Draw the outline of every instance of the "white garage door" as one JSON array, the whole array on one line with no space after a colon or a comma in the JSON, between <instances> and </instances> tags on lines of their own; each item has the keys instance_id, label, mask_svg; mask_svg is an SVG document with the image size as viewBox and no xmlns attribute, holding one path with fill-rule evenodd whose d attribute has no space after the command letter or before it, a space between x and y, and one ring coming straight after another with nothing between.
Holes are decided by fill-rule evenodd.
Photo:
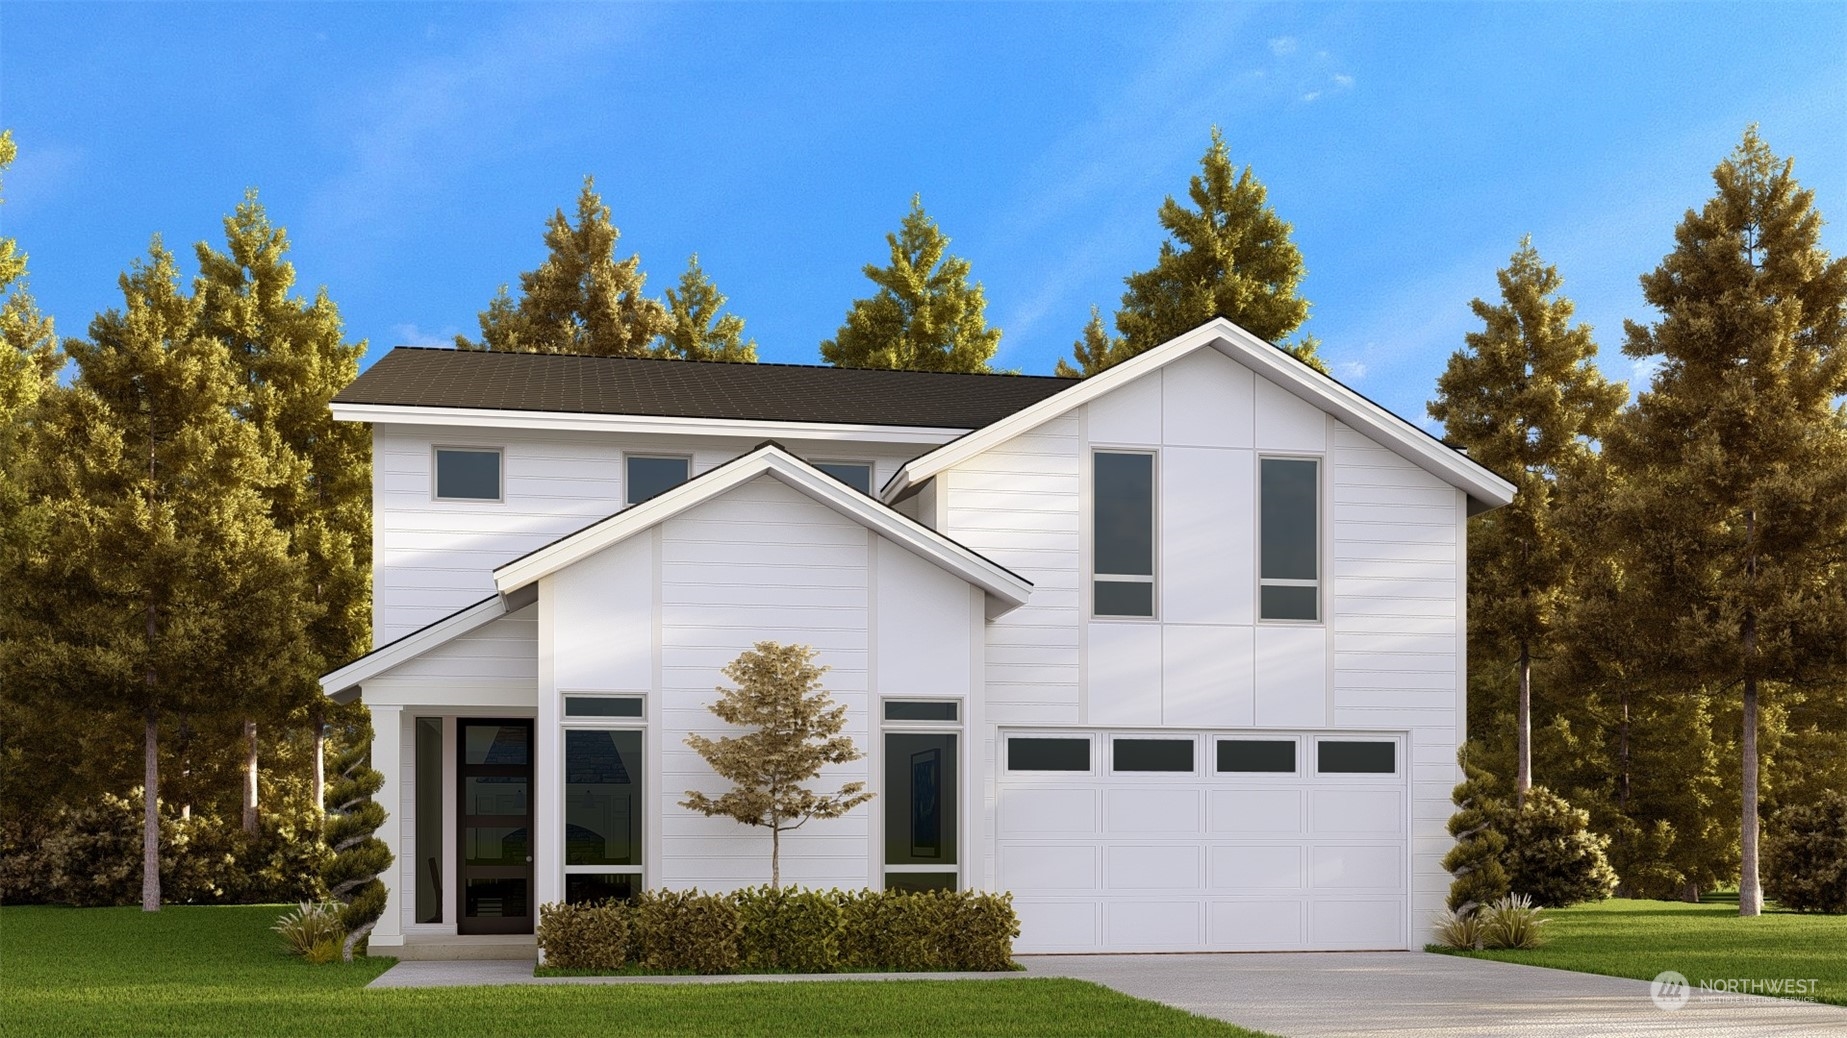
<instances>
[{"instance_id":1,"label":"white garage door","mask_svg":"<svg viewBox=\"0 0 1847 1038\"><path fill-rule=\"evenodd\" d=\"M997 864L999 887L1013 892L1022 927L1018 951L1041 952L1396 949L1407 947L1408 874L1406 773L1403 734L1308 732L1027 731L1001 730Z\"/></svg>"}]
</instances>

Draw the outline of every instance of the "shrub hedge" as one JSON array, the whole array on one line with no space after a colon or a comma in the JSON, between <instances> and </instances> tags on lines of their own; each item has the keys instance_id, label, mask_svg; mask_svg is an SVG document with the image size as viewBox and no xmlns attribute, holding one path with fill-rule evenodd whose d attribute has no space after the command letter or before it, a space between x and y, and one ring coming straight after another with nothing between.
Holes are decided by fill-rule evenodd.
<instances>
[{"instance_id":1,"label":"shrub hedge","mask_svg":"<svg viewBox=\"0 0 1847 1038\"><path fill-rule=\"evenodd\" d=\"M926 971L1000 971L1012 968L1012 940L1020 934L1010 895L965 891L821 891L756 887L725 894L649 891L625 902L542 905L537 938L548 968L614 970L635 967L652 972L732 973L740 970L816 973L849 970Z\"/></svg>"},{"instance_id":2,"label":"shrub hedge","mask_svg":"<svg viewBox=\"0 0 1847 1038\"><path fill-rule=\"evenodd\" d=\"M1766 832L1764 866L1765 892L1784 907L1798 911L1847 915L1847 795L1832 790L1823 792L1813 804L1788 806L1773 816Z\"/></svg>"}]
</instances>

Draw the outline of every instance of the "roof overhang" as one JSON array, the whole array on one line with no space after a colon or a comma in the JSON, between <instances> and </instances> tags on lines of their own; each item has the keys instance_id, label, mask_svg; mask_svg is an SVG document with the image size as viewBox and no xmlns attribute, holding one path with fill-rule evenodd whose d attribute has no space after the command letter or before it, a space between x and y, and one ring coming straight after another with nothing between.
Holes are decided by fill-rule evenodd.
<instances>
[{"instance_id":1,"label":"roof overhang","mask_svg":"<svg viewBox=\"0 0 1847 1038\"><path fill-rule=\"evenodd\" d=\"M536 595L507 596L495 594L376 649L341 667L322 676L320 682L323 693L338 702L350 702L358 698L361 684L448 642L529 605L536 599Z\"/></svg>"},{"instance_id":2,"label":"roof overhang","mask_svg":"<svg viewBox=\"0 0 1847 1038\"><path fill-rule=\"evenodd\" d=\"M1471 515L1510 504L1516 486L1416 426L1224 318L1215 319L988 426L965 435L907 463L882 489L880 498L894 503L934 476L1004 442L1198 350L1212 347L1301 399L1329 413L1419 467L1467 493Z\"/></svg>"},{"instance_id":3,"label":"roof overhang","mask_svg":"<svg viewBox=\"0 0 1847 1038\"><path fill-rule=\"evenodd\" d=\"M970 432L961 428L761 420L440 407L336 402L330 406L334 419L341 421L434 426L574 431L644 435L690 435L814 441L875 442L940 446Z\"/></svg>"}]
</instances>

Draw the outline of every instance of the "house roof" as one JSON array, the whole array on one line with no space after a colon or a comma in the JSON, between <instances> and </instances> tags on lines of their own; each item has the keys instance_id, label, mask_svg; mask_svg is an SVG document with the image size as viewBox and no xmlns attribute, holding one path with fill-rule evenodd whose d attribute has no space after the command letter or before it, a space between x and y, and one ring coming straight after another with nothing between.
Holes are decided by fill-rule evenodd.
<instances>
[{"instance_id":1,"label":"house roof","mask_svg":"<svg viewBox=\"0 0 1847 1038\"><path fill-rule=\"evenodd\" d=\"M382 646L322 676L319 682L324 693L342 702L350 701L354 690L364 681L411 661L431 650L530 604L531 598L509 602L506 596L496 594L476 602Z\"/></svg>"},{"instance_id":2,"label":"house roof","mask_svg":"<svg viewBox=\"0 0 1847 1038\"><path fill-rule=\"evenodd\" d=\"M1516 491L1513 484L1395 414L1226 319L1221 317L1011 414L909 461L882 489L881 498L892 503L941 472L1196 351L1214 348L1290 393L1350 425L1407 460L1468 494L1470 515L1510 504Z\"/></svg>"},{"instance_id":3,"label":"house roof","mask_svg":"<svg viewBox=\"0 0 1847 1038\"><path fill-rule=\"evenodd\" d=\"M404 407L972 429L981 428L1071 386L1071 380L1047 376L945 373L780 364L756 364L467 351L399 346L377 361L334 398L334 404Z\"/></svg>"}]
</instances>

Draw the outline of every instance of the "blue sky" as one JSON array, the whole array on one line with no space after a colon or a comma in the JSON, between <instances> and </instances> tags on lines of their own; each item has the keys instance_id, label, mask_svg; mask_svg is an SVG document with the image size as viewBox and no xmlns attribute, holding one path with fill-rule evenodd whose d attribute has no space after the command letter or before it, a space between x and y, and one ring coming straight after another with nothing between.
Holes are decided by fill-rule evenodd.
<instances>
[{"instance_id":1,"label":"blue sky","mask_svg":"<svg viewBox=\"0 0 1847 1038\"><path fill-rule=\"evenodd\" d=\"M990 320L1005 331L997 365L1041 374L1069 350L1094 303L1112 310L1124 275L1152 264L1162 235L1154 214L1164 194L1182 195L1215 123L1223 127L1235 162L1252 164L1306 256L1312 330L1341 378L1414 421L1473 319L1467 301L1495 293L1494 273L1529 231L1595 330L1611 375L1632 376L1620 349L1622 319L1650 317L1635 280L1671 248L1674 223L1711 194L1710 172L1753 121L1835 220L1823 242L1839 255L1847 212L1847 4L771 5L44 5L11 1L0 12L0 125L14 128L21 156L7 178L0 227L30 254L32 292L68 334L81 334L94 312L119 303L115 277L158 231L190 263L190 243L221 240L221 220L251 185L291 238L305 287L325 285L371 353L468 334L496 287L542 260L541 224L592 173L657 293L697 254L769 361L818 362L817 342L833 333L916 191L987 287Z\"/></svg>"}]
</instances>

